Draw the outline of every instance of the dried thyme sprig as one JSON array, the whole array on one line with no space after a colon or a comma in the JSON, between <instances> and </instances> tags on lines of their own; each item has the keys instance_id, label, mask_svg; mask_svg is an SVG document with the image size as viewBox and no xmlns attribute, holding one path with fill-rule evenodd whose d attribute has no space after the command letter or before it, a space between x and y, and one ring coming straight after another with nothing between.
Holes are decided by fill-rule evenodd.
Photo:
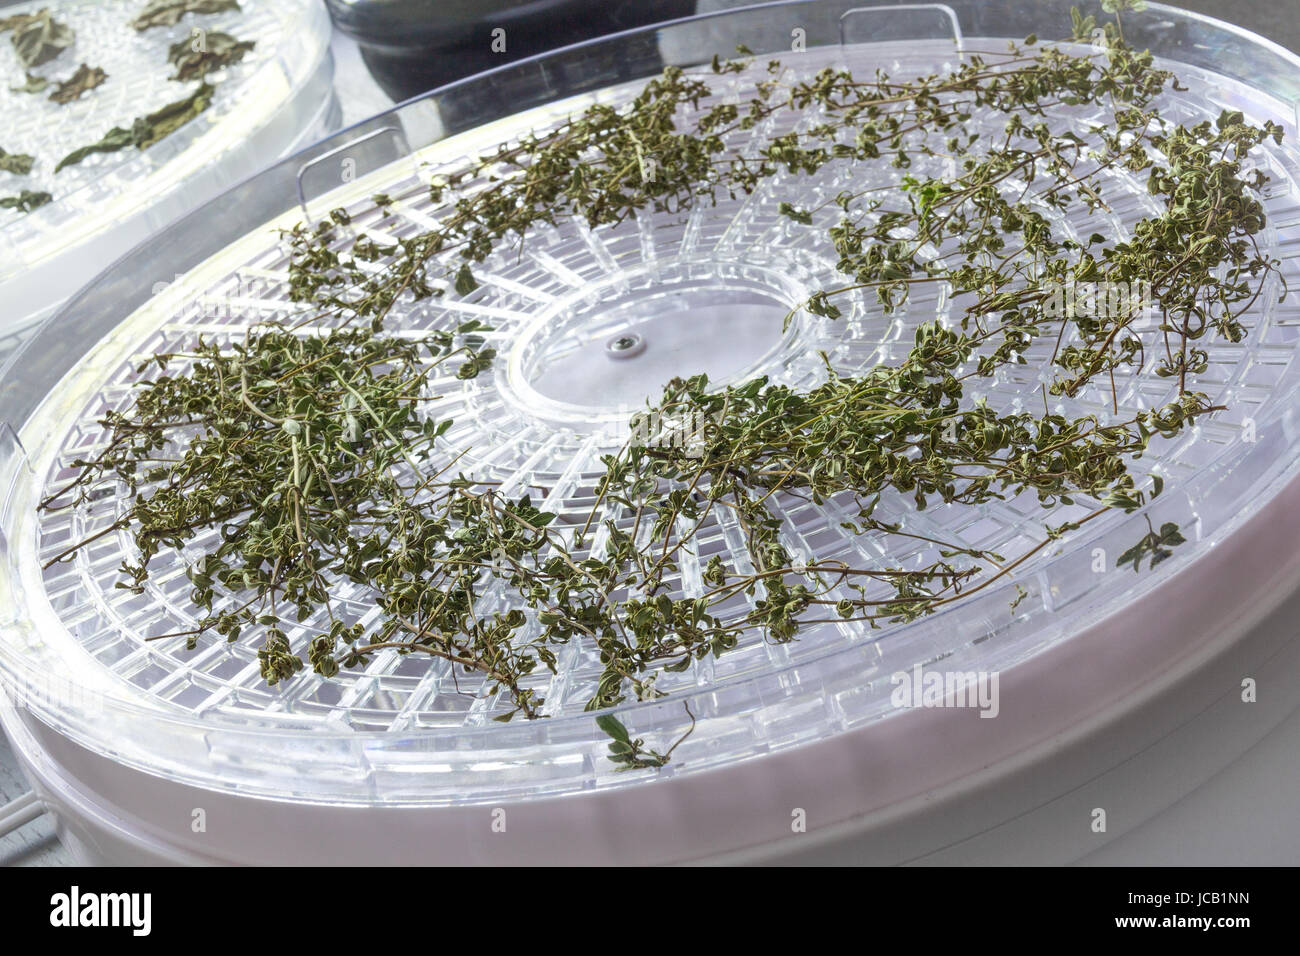
<instances>
[{"instance_id":1,"label":"dried thyme sprig","mask_svg":"<svg viewBox=\"0 0 1300 956\"><path fill-rule=\"evenodd\" d=\"M106 485L126 488L131 504L95 537L130 530L142 559L123 568L126 587L146 587L151 558L217 532L221 541L187 564L200 622L182 635L193 648L207 631L236 641L250 625L264 629L258 659L270 683L310 665L325 677L384 651L430 654L483 677L502 700L496 719L543 714L536 671L557 668L556 648L575 640L598 648L604 669L588 708L658 697L657 677L734 648L748 634L783 643L815 623L909 621L1009 578L1036 553L1112 509L1136 511L1161 487L1141 488L1128 467L1158 437L1171 437L1218 408L1193 385L1206 366L1205 335L1239 341L1265 275L1276 267L1254 245L1263 223L1262 174L1245 175L1242 160L1279 127L1254 127L1233 111L1187 129L1162 121L1153 102L1174 79L1124 43L1115 21L1093 54L1015 46L996 63L976 56L952 73L903 82L830 70L793 82L772 62L747 106L720 100L710 78L669 68L623 111L601 106L467 165L432 188L440 226L387 247L351 233L349 213L290 231L292 295L317 310L313 321L254 329L247 340L157 359L165 374L138 384L134 404L105 418L109 443L42 507L88 506ZM716 391L702 377L669 382L637 439L606 459L586 525L557 531L551 512L452 469L465 451L440 446L434 371L456 354L461 376L478 375L493 359L470 325L418 344L384 332L384 317L399 299L475 292L474 265L539 225L578 216L591 226L614 225L643 209L675 210L753 191L778 172L813 175L830 164L888 163L908 171L916 155L953 157L958 172L942 179L901 174L899 190L846 192L816 210L783 203L779 212L835 248L845 281L792 308L835 321L847 296L869 290L888 314L924 284L949 291L961 319L921 325L904 360L847 377L827 363L825 383L804 394L759 380ZM975 505L1032 491L1047 509L1079 505L1029 549L1007 557L917 532L876 515L884 497L910 496L913 506ZM1099 388L1119 410L1116 369L1169 379L1174 395L1160 407L1113 420L992 409L967 394L970 383L1029 362L1052 371L1049 393L1068 397ZM831 558L790 553L782 533L784 505L803 500L838 510L852 534L871 533L929 555L917 563L857 567ZM1127 240L1059 235L1043 210L1104 209L1110 171L1144 176L1160 211L1138 223ZM1057 301L1066 284L1148 282L1159 320L1147 328L1134 302L1098 315ZM660 766L669 759L608 716L599 719L620 769ZM714 556L692 577L695 540L726 521L745 542L730 564ZM1108 111L1087 137L1050 131L1046 111L1083 105ZM1124 558L1162 560L1182 536L1166 524ZM973 115L1006 117L1001 138L984 142L966 129ZM339 582L380 607L378 622L356 620ZM814 110L820 121L801 131L771 132L765 127ZM1090 39L1096 21L1076 15L1076 39ZM714 62L713 75L745 73L748 64ZM436 450L442 469L429 473L421 457Z\"/></svg>"},{"instance_id":2,"label":"dried thyme sprig","mask_svg":"<svg viewBox=\"0 0 1300 956\"><path fill-rule=\"evenodd\" d=\"M67 167L81 162L92 154L117 152L132 146L141 151L158 142L208 109L214 94L214 88L204 81L189 95L166 105L144 116L136 118L130 127L113 127L96 142L77 148L59 161L55 168L56 173Z\"/></svg>"},{"instance_id":3,"label":"dried thyme sprig","mask_svg":"<svg viewBox=\"0 0 1300 956\"><path fill-rule=\"evenodd\" d=\"M882 76L865 82L842 70L825 69L809 80L787 83L779 61L768 63L769 78L756 84L748 106L723 101L706 79L670 66L622 111L598 104L553 130L526 137L443 177L430 188L434 203L459 196L440 211L440 228L402 240L392 249L359 242L352 256L338 254L328 223L314 231L300 227L291 232L297 255L290 274L295 298L362 317L381 317L405 291L419 297L441 294L443 281L472 288L472 264L483 261L504 238L520 239L533 227L579 217L591 227L617 224L642 208L672 212L721 195L748 194L779 171L815 173L828 164L873 161L886 157L899 168L910 164L909 148L933 155L932 145L906 141L911 134L947 135L950 153L975 141L960 134L976 109L1003 112L1023 127L1049 138L1045 124L1023 125L1050 107L1118 98L1131 109L1129 129L1138 123L1138 112L1172 77L1153 67L1150 53L1130 50L1108 23L1106 52L1082 57L1051 48L1031 57L1018 47L995 64L975 55L954 72L897 84ZM736 133L751 131L773 116L802 114L816 106L827 119L808 131L777 134L750 155ZM1079 145L1064 142L1041 147L1057 150L1056 165L1079 153ZM1005 160L1022 168L1031 158L1025 150L1009 149ZM716 74L740 73L744 63L714 61ZM680 113L711 103L683 127ZM1093 20L1076 25L1090 43ZM378 259L388 263L378 275L367 266ZM1063 186L1059 204L1078 198Z\"/></svg>"}]
</instances>

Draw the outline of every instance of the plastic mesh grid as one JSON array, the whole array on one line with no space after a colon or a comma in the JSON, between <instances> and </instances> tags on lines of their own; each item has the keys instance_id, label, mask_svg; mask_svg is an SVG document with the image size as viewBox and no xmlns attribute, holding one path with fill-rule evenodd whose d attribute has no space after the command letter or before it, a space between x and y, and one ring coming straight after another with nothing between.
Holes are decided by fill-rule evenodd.
<instances>
[{"instance_id":1,"label":"plastic mesh grid","mask_svg":"<svg viewBox=\"0 0 1300 956\"><path fill-rule=\"evenodd\" d=\"M581 335L593 304L653 299L670 291L739 286L789 305L813 289L837 285L834 260L807 242L807 233L776 213L778 199L813 207L846 187L893 183L901 173L881 163L870 167L829 166L818 176L778 176L746 200L698 206L686 216L642 215L618 227L590 230L570 224L537 232L523 247L498 254L476 271L480 289L394 309L394 328L413 333L484 317L501 356L492 373L472 381L438 380L439 416L457 420L444 445L454 453L473 443L458 468L517 493L529 491L564 520L586 520L601 454L620 444L619 410L548 406L520 390L537 364L537 335ZM374 731L447 730L477 726L508 739L519 730L488 723L499 705L472 676L453 675L443 662L380 652L364 670L345 671L328 682L308 672L268 689L258 675L253 634L232 645L206 638L195 652L143 637L184 628L192 621L183 569L159 565L145 595L115 589L118 564L133 552L129 536L115 533L44 574L45 595L71 636L103 669L137 688L150 705L180 712ZM889 693L871 679L907 664L967 653L1006 625L1004 595L961 604L946 615L950 625L902 642L891 628L868 632L847 624L808 630L793 644L774 646L754 638L659 685L676 696L705 689L716 711L748 698L750 678L799 670L810 689L762 727L727 725L693 738L682 757L699 767L879 716ZM1226 470L1242 457L1241 420L1269 416L1294 383L1300 309L1279 303L1278 281L1270 277L1243 343L1211 345L1211 368L1197 386L1232 410L1163 445L1134 467L1159 470L1174 501L1183 482L1207 470ZM95 419L126 396L138 359L194 339L241 335L249 322L298 311L284 296L285 249L261 231L225 254L239 265L144 339L114 352L94 402L60 420L65 432L44 483L50 488L105 437ZM958 314L962 303L927 292L890 317L861 297L835 322L801 315L787 336L772 333L772 346L755 371L795 388L812 387L823 375L819 350L844 374L903 357L917 323ZM937 507L920 514L904 500L884 500L878 510L910 530L1011 554L1040 539L1046 514L1031 496L979 507ZM846 534L838 524L849 516L836 501L820 507L789 498L781 503L784 541L791 554L874 562L885 556L900 567L932 560L928 545ZM1274 180L1266 201L1270 225L1260 241L1293 287L1300 283L1300 194L1293 143L1265 150L1255 162ZM426 177L439 171L436 149L420 177L398 163L390 181L373 184L397 201L384 216L357 202L351 229L383 240L428 228ZM1156 209L1138 178L1116 171L1105 192L1112 212L1054 221L1059 231L1081 239L1098 230L1123 237L1137 219ZM560 651L557 676L538 679L549 716L580 714L601 668L594 654L575 642ZM1103 582L1084 574L1044 574L1059 554L1045 553L1021 574L1033 593L1017 614L1078 610ZM1212 76L1179 69L1188 91L1168 94L1160 110L1171 119L1188 123L1246 103ZM719 552L746 566L740 530L720 515L698 532L695 553L683 555L679 589L690 595L709 556ZM46 557L115 519L110 497L88 512L46 514L39 522L38 556ZM1042 405L1041 354L978 385L995 409ZM883 65L872 47L849 47L847 57L855 71L883 66L896 76L944 69L952 46L913 44ZM1173 388L1148 375L1117 377L1118 418L1169 399ZM1110 389L1094 388L1076 399L1051 400L1064 414L1114 419ZM1079 128L1096 118L1086 111L1057 109L1049 118L1058 129ZM366 594L339 589L358 619L374 613ZM942 175L938 160L919 158L912 175ZM744 95L749 77L741 76L719 95ZM810 674L837 685L835 693L818 693ZM301 651L313 619L289 637ZM631 96L635 88L605 94L607 103ZM799 66L811 71L822 65L811 53ZM1056 509L1053 523L1072 516ZM608 514L626 526L629 515Z\"/></svg>"}]
</instances>

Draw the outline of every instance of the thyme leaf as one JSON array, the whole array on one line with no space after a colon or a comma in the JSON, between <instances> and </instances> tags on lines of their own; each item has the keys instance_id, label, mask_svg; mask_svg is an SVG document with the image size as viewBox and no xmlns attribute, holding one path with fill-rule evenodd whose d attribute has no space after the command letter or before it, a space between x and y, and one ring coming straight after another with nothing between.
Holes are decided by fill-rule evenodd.
<instances>
[{"instance_id":1,"label":"thyme leaf","mask_svg":"<svg viewBox=\"0 0 1300 956\"><path fill-rule=\"evenodd\" d=\"M176 25L186 14L205 15L231 11L237 11L241 8L236 0L151 0L132 21L132 26L139 32L155 27Z\"/></svg>"},{"instance_id":2,"label":"thyme leaf","mask_svg":"<svg viewBox=\"0 0 1300 956\"><path fill-rule=\"evenodd\" d=\"M0 33L12 30L11 42L20 61L29 69L43 64L52 60L73 43L75 36L74 31L65 24L53 19L48 9L42 9L32 14L19 14L0 19Z\"/></svg>"},{"instance_id":3,"label":"thyme leaf","mask_svg":"<svg viewBox=\"0 0 1300 956\"><path fill-rule=\"evenodd\" d=\"M105 71L98 67L92 67L83 63L68 79L59 82L54 92L50 95L49 99L57 103L64 104L74 101L86 93L101 85L107 78Z\"/></svg>"},{"instance_id":4,"label":"thyme leaf","mask_svg":"<svg viewBox=\"0 0 1300 956\"><path fill-rule=\"evenodd\" d=\"M214 88L204 82L190 95L135 120L131 128L115 127L107 132L100 140L74 150L62 159L55 167L56 173L66 167L79 163L92 154L116 152L131 146L143 150L159 141L205 111L211 103Z\"/></svg>"},{"instance_id":5,"label":"thyme leaf","mask_svg":"<svg viewBox=\"0 0 1300 956\"><path fill-rule=\"evenodd\" d=\"M180 81L190 81L204 78L210 73L227 67L242 60L255 46L254 41L240 41L228 34L214 31L204 35L199 49L195 49L195 42L189 39L181 40L171 46L168 55L168 61L176 67L176 73L170 79Z\"/></svg>"},{"instance_id":6,"label":"thyme leaf","mask_svg":"<svg viewBox=\"0 0 1300 956\"><path fill-rule=\"evenodd\" d=\"M15 196L0 197L0 208L14 209L24 213L28 213L51 201L53 197L48 192L24 190L19 194Z\"/></svg>"},{"instance_id":7,"label":"thyme leaf","mask_svg":"<svg viewBox=\"0 0 1300 956\"><path fill-rule=\"evenodd\" d=\"M0 147L0 169L19 175L26 175L30 172L34 164L34 158L31 154L9 153Z\"/></svg>"}]
</instances>

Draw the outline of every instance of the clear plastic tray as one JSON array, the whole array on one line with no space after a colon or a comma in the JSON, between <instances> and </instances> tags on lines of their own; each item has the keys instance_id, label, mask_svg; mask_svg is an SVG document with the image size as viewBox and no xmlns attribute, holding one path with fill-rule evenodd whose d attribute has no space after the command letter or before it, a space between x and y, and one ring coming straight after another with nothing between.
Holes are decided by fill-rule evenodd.
<instances>
[{"instance_id":1,"label":"clear plastic tray","mask_svg":"<svg viewBox=\"0 0 1300 956\"><path fill-rule=\"evenodd\" d=\"M130 25L144 5L136 0L36 0L4 8L6 16L46 9L75 32L74 44L32 71L51 81L42 93L20 91L25 70L6 34L0 44L0 147L36 157L28 175L0 172L0 196L27 190L49 192L53 200L29 213L0 209L0 362L7 350L6 339L42 318L124 252L147 239L166 224L274 160L337 127L329 51L330 23L320 4L309 0L243 0L239 9L207 15L186 15L177 24L138 31ZM130 127L135 119L194 93L200 81L173 81L168 52L173 43L199 43L207 33L219 31L256 43L242 60L208 77L215 90L208 109L151 147L96 154L55 173L56 164L75 149L95 141L115 126ZM102 84L65 105L50 101L49 94L83 62L108 74ZM157 275L154 282L171 282L171 275Z\"/></svg>"},{"instance_id":2,"label":"clear plastic tray","mask_svg":"<svg viewBox=\"0 0 1300 956\"><path fill-rule=\"evenodd\" d=\"M1064 34L1069 2L923 4L853 13L859 4L811 2L702 18L583 45L434 91L277 165L132 251L44 327L0 382L0 493L0 672L9 688L40 686L42 673L57 673L82 695L29 696L40 721L94 751L162 777L221 790L333 804L466 805L643 785L753 759L893 717L890 674L943 661L945 669L999 671L1045 653L1104 616L1128 613L1140 631L1142 597L1195 560L1213 560L1214 546L1300 472L1295 414L1300 306L1270 277L1240 346L1215 344L1201 387L1232 410L1159 447L1138 465L1163 476L1166 491L1145 515L1112 514L1035 559L1015 579L919 621L872 631L849 625L824 626L780 647L756 639L676 676L664 701L620 706L621 719L658 748L684 734L688 701L697 726L660 773L616 773L591 715L581 711L600 663L575 643L560 656L558 677L543 687L548 719L493 723L498 702L429 659L378 655L368 667L325 681L307 671L271 689L259 679L253 642L204 641L195 652L142 637L185 625L187 583L179 569L157 578L143 597L113 588L129 538L111 535L70 563L40 571L60 542L112 521L112 510L37 517L33 507L62 465L98 440L94 418L129 386L133 361L199 330L216 337L241 333L247 320L286 313L283 249L274 230L342 205L358 211L351 228L385 234L420 228L426 218L425 184L441 165L558 121L591 102L622 103L665 61L691 66L732 52L737 41L810 72L829 62L904 75L955 66L964 49L996 49L1033 31L1046 41ZM616 228L540 230L523 248L485 263L478 290L395 310L398 327L415 330L489 316L501 358L490 375L438 385L453 392L440 413L457 419L447 445L479 449L457 466L540 496L549 510L586 515L600 452L620 443L629 407L659 386L665 367L628 360L611 379L606 343L633 332L683 362L707 362L720 381L760 373L799 387L814 382L824 350L839 369L856 370L903 353L914 327L951 307L943 298L914 298L904 313L886 319L864 299L834 325L803 315L782 335L782 311L835 272L833 260L798 241L767 190L750 199L675 216L641 216ZM1300 60L1232 28L1154 5L1143 17L1126 17L1126 32L1173 66L1189 89L1168 95L1163 112L1185 122L1232 108L1285 125L1287 139L1255 160L1274 180L1262 242L1294 289L1300 286L1300 163L1296 135ZM980 508L915 509L884 502L903 527L958 537L970 545L1012 553L1040 535L1044 516L1036 500L1017 499ZM874 557L881 543L843 533L835 507L790 502L782 532L792 554ZM1178 521L1192 542L1150 574L1092 574L1095 547L1118 556L1146 532L1146 518ZM1151 207L1139 180L1116 175L1106 226L1121 233ZM986 390L992 405L1042 401L1036 365L998 375ZM1166 397L1145 379L1118 381L1120 413ZM739 553L739 537L722 522L702 534L697 553ZM1067 415L1109 414L1110 390L1060 402ZM546 91L552 78L581 76L591 92L548 103ZM774 183L834 196L842 169L815 179ZM389 221L361 212L380 190L396 199ZM789 54L792 24L806 30L808 52ZM348 159L357 177L340 188L335 170ZM702 358L707 343L735 342L743 326L746 340ZM158 273L181 276L158 295L150 287ZM1085 235L1098 229L1095 218L1067 224ZM747 75L721 94L745 95ZM682 588L699 572L684 560ZM659 55L641 56L651 35Z\"/></svg>"}]
</instances>

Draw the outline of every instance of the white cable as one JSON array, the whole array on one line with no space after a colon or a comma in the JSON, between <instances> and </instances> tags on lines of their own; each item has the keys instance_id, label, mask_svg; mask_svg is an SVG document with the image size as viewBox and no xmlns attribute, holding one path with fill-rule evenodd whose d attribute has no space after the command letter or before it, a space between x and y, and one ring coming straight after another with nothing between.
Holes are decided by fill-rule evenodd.
<instances>
[{"instance_id":1,"label":"white cable","mask_svg":"<svg viewBox=\"0 0 1300 956\"><path fill-rule=\"evenodd\" d=\"M0 809L0 837L7 835L41 816L45 812L45 808L37 798L34 792L30 791Z\"/></svg>"}]
</instances>

